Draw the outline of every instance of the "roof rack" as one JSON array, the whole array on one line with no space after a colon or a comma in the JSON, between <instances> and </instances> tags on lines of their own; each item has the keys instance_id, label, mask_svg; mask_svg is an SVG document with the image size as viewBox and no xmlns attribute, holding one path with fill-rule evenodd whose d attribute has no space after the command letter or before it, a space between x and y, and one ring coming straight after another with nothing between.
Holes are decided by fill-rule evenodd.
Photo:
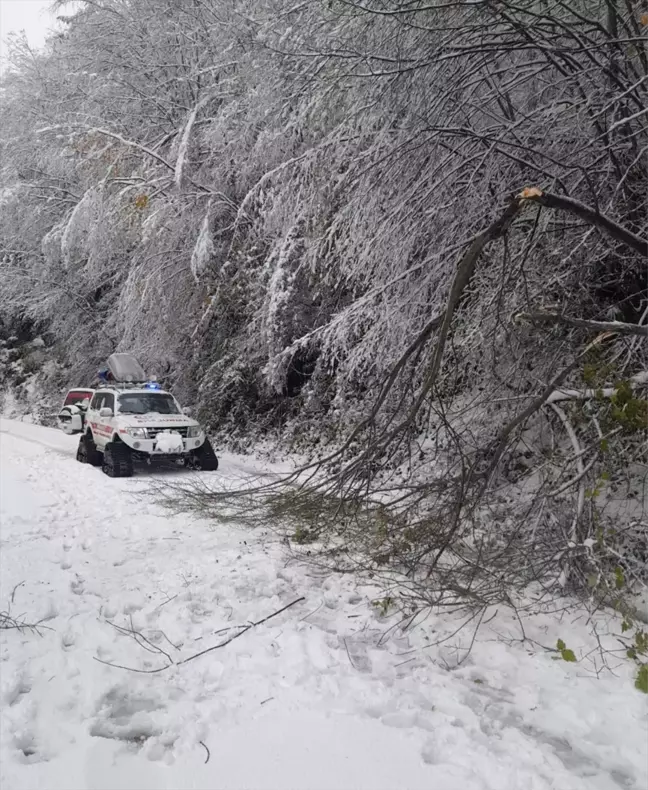
<instances>
[{"instance_id":1,"label":"roof rack","mask_svg":"<svg viewBox=\"0 0 648 790\"><path fill-rule=\"evenodd\" d=\"M162 388L157 381L152 382L151 380L143 381L107 381L101 380L94 389L139 389L162 390ZM149 386L153 383L157 386Z\"/></svg>"}]
</instances>

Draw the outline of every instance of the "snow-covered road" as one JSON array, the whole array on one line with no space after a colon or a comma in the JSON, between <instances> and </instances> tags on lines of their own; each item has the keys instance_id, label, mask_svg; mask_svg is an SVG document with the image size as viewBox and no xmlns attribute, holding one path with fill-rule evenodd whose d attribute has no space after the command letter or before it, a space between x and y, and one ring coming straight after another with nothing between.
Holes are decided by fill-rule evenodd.
<instances>
[{"instance_id":1,"label":"snow-covered road","mask_svg":"<svg viewBox=\"0 0 648 790\"><path fill-rule=\"evenodd\" d=\"M164 513L145 492L147 477L116 481L74 461L76 440L52 430L2 420L0 426L2 567L0 609L28 622L43 620L41 634L2 629L0 669L2 687L1 790L120 790L206 788L213 790L437 790L644 790L648 784L648 740L645 697L633 688L630 665L596 679L588 658L571 665L542 650L531 652L522 643L497 641L495 633L519 637L515 620L500 613L479 636L470 655L458 666L454 639L438 647L424 647L458 628L452 619L431 618L411 635L384 636L393 623L369 604L376 591L349 578L318 578L309 568L288 563L274 537ZM551 648L560 636L582 658L592 647L584 621L573 617L560 623L537 617L527 622L527 633ZM264 618L302 595L306 599L227 645L184 664L179 662L235 634L236 627ZM237 459L224 457L221 474L227 475ZM115 626L143 634L138 642Z\"/></svg>"}]
</instances>

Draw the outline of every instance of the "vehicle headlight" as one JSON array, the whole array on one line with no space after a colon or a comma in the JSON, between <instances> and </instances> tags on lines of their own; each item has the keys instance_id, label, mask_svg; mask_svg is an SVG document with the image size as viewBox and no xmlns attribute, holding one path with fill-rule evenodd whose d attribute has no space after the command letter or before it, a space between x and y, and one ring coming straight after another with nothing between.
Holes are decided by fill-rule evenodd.
<instances>
[{"instance_id":1,"label":"vehicle headlight","mask_svg":"<svg viewBox=\"0 0 648 790\"><path fill-rule=\"evenodd\" d=\"M147 439L147 432L146 428L142 427L129 427L126 432L131 436L139 438Z\"/></svg>"},{"instance_id":2,"label":"vehicle headlight","mask_svg":"<svg viewBox=\"0 0 648 790\"><path fill-rule=\"evenodd\" d=\"M189 426L187 430L187 438L197 438L202 432L202 428L198 425L196 426Z\"/></svg>"}]
</instances>

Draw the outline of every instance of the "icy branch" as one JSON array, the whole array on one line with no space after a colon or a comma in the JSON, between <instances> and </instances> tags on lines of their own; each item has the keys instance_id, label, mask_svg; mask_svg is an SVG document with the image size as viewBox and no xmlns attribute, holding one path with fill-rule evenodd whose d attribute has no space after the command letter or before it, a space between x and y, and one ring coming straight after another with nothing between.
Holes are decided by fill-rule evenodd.
<instances>
[{"instance_id":1,"label":"icy branch","mask_svg":"<svg viewBox=\"0 0 648 790\"><path fill-rule=\"evenodd\" d=\"M553 403L568 400L587 400L597 398L609 398L615 395L619 391L614 387L605 387L598 389L589 388L580 390L578 389L558 389L551 393L546 400L547 403ZM629 383L634 387L642 387L648 385L648 371L643 371L633 376L629 379Z\"/></svg>"},{"instance_id":2,"label":"icy branch","mask_svg":"<svg viewBox=\"0 0 648 790\"><path fill-rule=\"evenodd\" d=\"M563 324L575 327L582 328L597 332L610 332L615 334L648 336L648 326L637 324L631 324L615 321L599 321L577 318L555 313L538 310L531 312L522 312L515 315L513 320L522 320L542 324Z\"/></svg>"}]
</instances>

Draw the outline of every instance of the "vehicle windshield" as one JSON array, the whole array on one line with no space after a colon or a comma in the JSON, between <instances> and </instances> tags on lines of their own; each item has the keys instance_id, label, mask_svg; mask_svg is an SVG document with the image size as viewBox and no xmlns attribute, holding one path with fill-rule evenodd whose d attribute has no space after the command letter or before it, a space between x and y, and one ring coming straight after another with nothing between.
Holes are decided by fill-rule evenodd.
<instances>
[{"instance_id":1,"label":"vehicle windshield","mask_svg":"<svg viewBox=\"0 0 648 790\"><path fill-rule=\"evenodd\" d=\"M150 413L169 414L181 414L174 400L171 395L159 393L145 393L132 393L120 395L118 399L119 405L119 411L123 414L146 414Z\"/></svg>"}]
</instances>

